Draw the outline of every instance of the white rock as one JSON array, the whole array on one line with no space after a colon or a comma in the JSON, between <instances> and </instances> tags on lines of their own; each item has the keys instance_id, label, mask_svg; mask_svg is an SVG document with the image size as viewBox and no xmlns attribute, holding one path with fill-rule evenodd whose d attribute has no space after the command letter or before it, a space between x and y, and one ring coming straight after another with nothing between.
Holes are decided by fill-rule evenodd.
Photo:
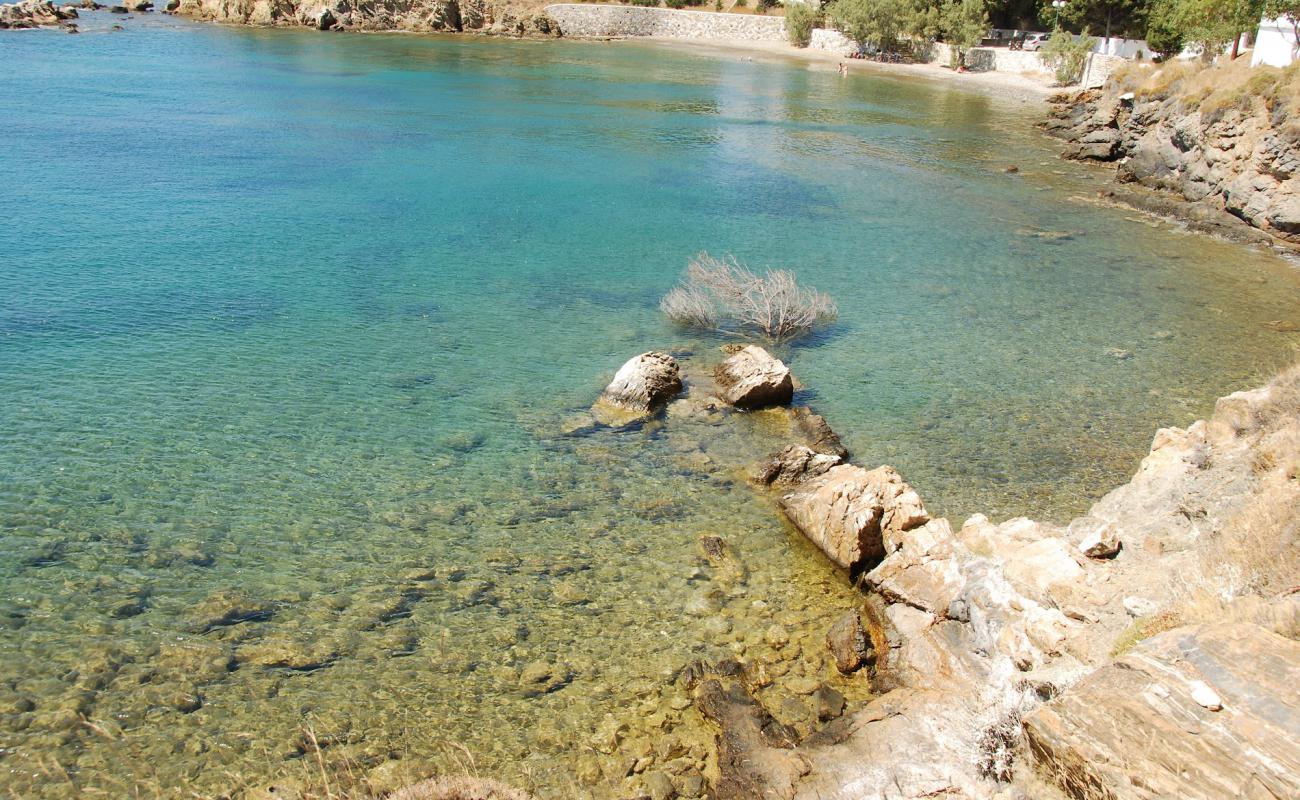
<instances>
[{"instance_id":1,"label":"white rock","mask_svg":"<svg viewBox=\"0 0 1300 800\"><path fill-rule=\"evenodd\" d=\"M1191 690L1192 699L1199 705L1211 711L1218 711L1223 708L1222 699L1212 688L1202 681L1197 680L1191 683Z\"/></svg>"}]
</instances>

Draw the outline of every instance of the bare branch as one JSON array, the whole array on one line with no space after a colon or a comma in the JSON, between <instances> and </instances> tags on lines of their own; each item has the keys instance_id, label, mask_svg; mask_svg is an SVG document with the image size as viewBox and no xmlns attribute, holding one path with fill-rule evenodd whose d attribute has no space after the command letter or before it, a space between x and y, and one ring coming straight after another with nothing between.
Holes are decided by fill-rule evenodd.
<instances>
[{"instance_id":1,"label":"bare branch","mask_svg":"<svg viewBox=\"0 0 1300 800\"><path fill-rule=\"evenodd\" d=\"M665 295L660 304L661 310L673 321L681 325L732 334L756 332L775 342L805 334L819 325L833 322L837 317L837 308L830 297L813 289L799 286L793 273L786 270L769 270L761 277L730 256L721 259L702 253L689 263L681 283Z\"/></svg>"}]
</instances>

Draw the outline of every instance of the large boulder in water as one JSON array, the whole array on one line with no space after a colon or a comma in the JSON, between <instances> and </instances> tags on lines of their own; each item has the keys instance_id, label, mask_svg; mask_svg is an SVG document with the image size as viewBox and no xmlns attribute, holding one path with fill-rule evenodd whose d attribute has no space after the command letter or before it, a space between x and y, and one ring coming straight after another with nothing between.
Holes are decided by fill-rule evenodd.
<instances>
[{"instance_id":1,"label":"large boulder in water","mask_svg":"<svg viewBox=\"0 0 1300 800\"><path fill-rule=\"evenodd\" d=\"M677 361L670 355L662 352L651 351L632 358L619 369L614 378L606 387L592 410L598 420L606 424L622 424L633 419L651 414L662 407L682 390L683 386Z\"/></svg>"},{"instance_id":2,"label":"large boulder in water","mask_svg":"<svg viewBox=\"0 0 1300 800\"><path fill-rule=\"evenodd\" d=\"M855 465L841 464L800 484L797 489L781 497L780 504L787 517L836 564L852 572L872 567L882 559L887 551L895 549L903 533L926 523L930 518L917 494L892 467L883 466L870 471Z\"/></svg>"},{"instance_id":3,"label":"large boulder in water","mask_svg":"<svg viewBox=\"0 0 1300 800\"><path fill-rule=\"evenodd\" d=\"M757 409L772 406L789 404L793 396L793 379L787 366L760 347L749 344L734 353L717 367L715 374L725 399L734 406L745 409Z\"/></svg>"}]
</instances>

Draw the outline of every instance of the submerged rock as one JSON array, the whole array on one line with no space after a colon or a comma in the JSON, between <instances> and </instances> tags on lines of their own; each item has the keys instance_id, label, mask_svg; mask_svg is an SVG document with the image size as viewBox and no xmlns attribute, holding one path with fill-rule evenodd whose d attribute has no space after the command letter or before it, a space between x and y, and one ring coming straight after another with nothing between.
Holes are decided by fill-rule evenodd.
<instances>
[{"instance_id":1,"label":"submerged rock","mask_svg":"<svg viewBox=\"0 0 1300 800\"><path fill-rule=\"evenodd\" d=\"M212 594L194 606L188 618L190 627L197 632L205 632L217 627L233 625L249 621L258 621L270 618L274 612L274 606L270 603L251 598L241 592L230 590L222 590Z\"/></svg>"},{"instance_id":2,"label":"submerged rock","mask_svg":"<svg viewBox=\"0 0 1300 800\"><path fill-rule=\"evenodd\" d=\"M842 674L850 674L869 662L871 655L871 642L862 624L861 616L857 610L845 613L833 623L826 636L827 646L835 660L838 671Z\"/></svg>"},{"instance_id":3,"label":"submerged rock","mask_svg":"<svg viewBox=\"0 0 1300 800\"><path fill-rule=\"evenodd\" d=\"M755 409L789 404L793 396L793 379L787 366L759 346L748 345L731 355L716 368L715 375L722 390L723 397L731 404L743 409Z\"/></svg>"},{"instance_id":4,"label":"submerged rock","mask_svg":"<svg viewBox=\"0 0 1300 800\"><path fill-rule=\"evenodd\" d=\"M605 424L616 425L654 414L683 389L679 366L675 359L667 353L651 351L635 357L623 364L591 410L597 420Z\"/></svg>"}]
</instances>

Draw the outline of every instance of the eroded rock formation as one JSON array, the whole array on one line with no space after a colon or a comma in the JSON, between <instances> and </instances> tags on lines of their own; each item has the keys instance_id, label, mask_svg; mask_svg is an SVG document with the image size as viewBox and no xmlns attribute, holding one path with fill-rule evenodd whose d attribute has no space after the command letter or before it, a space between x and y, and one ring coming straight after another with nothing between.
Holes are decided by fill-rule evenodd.
<instances>
[{"instance_id":1,"label":"eroded rock formation","mask_svg":"<svg viewBox=\"0 0 1300 800\"><path fill-rule=\"evenodd\" d=\"M1121 95L1117 88L1058 97L1044 128L1069 143L1064 156L1077 160L1116 162L1119 184L1137 184L1186 201L1187 206L1175 206L1120 186L1116 191L1119 198L1153 211L1186 219L1193 227L1239 239L1254 240L1248 226L1289 244L1300 244L1300 136L1284 114L1273 113L1264 97L1250 97L1242 104L1203 112L1178 95Z\"/></svg>"},{"instance_id":2,"label":"eroded rock formation","mask_svg":"<svg viewBox=\"0 0 1300 800\"><path fill-rule=\"evenodd\" d=\"M0 5L0 29L21 29L52 26L56 26L78 17L76 9L71 6L58 7L48 0L25 0L21 3Z\"/></svg>"}]
</instances>

